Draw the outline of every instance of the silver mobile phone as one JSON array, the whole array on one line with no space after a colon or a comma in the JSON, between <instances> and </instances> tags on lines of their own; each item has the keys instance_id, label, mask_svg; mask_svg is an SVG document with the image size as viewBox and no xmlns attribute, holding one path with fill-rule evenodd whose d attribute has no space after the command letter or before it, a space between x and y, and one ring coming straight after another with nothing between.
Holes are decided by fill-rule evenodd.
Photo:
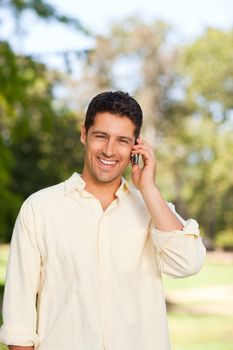
<instances>
[{"instance_id":1,"label":"silver mobile phone","mask_svg":"<svg viewBox=\"0 0 233 350\"><path fill-rule=\"evenodd\" d=\"M135 164L138 165L139 161L139 154L136 154L132 155L132 162L135 166ZM137 144L137 142L134 143Z\"/></svg>"},{"instance_id":2,"label":"silver mobile phone","mask_svg":"<svg viewBox=\"0 0 233 350\"><path fill-rule=\"evenodd\" d=\"M132 157L132 163L138 165L139 159L139 154L134 154Z\"/></svg>"}]
</instances>

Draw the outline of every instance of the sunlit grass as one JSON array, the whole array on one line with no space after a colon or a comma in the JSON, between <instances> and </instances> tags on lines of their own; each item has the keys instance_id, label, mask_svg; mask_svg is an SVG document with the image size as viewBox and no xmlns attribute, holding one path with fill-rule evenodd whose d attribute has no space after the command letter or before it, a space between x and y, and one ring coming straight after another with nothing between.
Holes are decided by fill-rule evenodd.
<instances>
[{"instance_id":1,"label":"sunlit grass","mask_svg":"<svg viewBox=\"0 0 233 350\"><path fill-rule=\"evenodd\" d=\"M5 280L6 267L8 256L9 250L9 246L7 245L0 245L0 284L3 284Z\"/></svg>"},{"instance_id":2,"label":"sunlit grass","mask_svg":"<svg viewBox=\"0 0 233 350\"><path fill-rule=\"evenodd\" d=\"M227 263L216 262L210 261L207 256L206 261L201 271L196 275L186 278L179 279L175 279L168 277L164 275L163 278L164 286L167 291L181 290L193 288L209 287L212 285L220 285L233 284L233 264Z\"/></svg>"},{"instance_id":3,"label":"sunlit grass","mask_svg":"<svg viewBox=\"0 0 233 350\"><path fill-rule=\"evenodd\" d=\"M233 315L216 314L209 314L204 309L208 304L211 312L211 299L209 302L205 301L201 302L200 299L197 303L193 300L182 302L182 305L190 308L191 306L193 311L197 305L199 313L191 314L183 312L169 312L168 317L170 332L172 346L172 350L233 350L233 334L232 330L233 320ZM182 279L173 279L163 275L165 290L168 294L172 292L185 291L186 292L200 288L226 286L233 285L233 264L229 262L228 263L221 261L215 262L207 257L206 261L202 269L197 275ZM199 311L202 309L201 305L203 305L203 314ZM217 302L223 302L221 299Z\"/></svg>"},{"instance_id":4,"label":"sunlit grass","mask_svg":"<svg viewBox=\"0 0 233 350\"><path fill-rule=\"evenodd\" d=\"M193 315L174 313L169 313L169 318L168 316L172 347L172 350L232 350L233 338L232 328L233 322L233 316L223 315Z\"/></svg>"}]
</instances>

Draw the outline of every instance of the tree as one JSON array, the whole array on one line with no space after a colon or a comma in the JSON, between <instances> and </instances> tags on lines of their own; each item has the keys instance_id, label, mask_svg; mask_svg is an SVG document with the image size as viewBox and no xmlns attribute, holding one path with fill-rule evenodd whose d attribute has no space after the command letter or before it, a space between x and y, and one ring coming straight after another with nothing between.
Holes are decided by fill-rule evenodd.
<instances>
[{"instance_id":1,"label":"tree","mask_svg":"<svg viewBox=\"0 0 233 350\"><path fill-rule=\"evenodd\" d=\"M233 70L232 66L233 54L233 30L225 31L212 28L208 28L205 33L192 44L183 49L182 58L180 62L182 73L186 78L185 84L186 88L187 98L194 103L198 108L202 110L212 118L220 122L230 117L230 112L233 107L232 95L233 91Z\"/></svg>"},{"instance_id":2,"label":"tree","mask_svg":"<svg viewBox=\"0 0 233 350\"><path fill-rule=\"evenodd\" d=\"M144 113L144 127L143 134L156 148L156 155L159 161L158 181L167 198L175 202L178 209L184 217L197 217L205 233L214 238L218 231L228 228L232 217L229 204L232 200L232 182L227 175L227 169L231 170L231 152L226 151L232 149L231 137L232 129L232 91L233 87L232 70L232 31L225 32L214 29L209 29L192 43L178 49L169 45L170 26L160 21L154 21L147 23L138 18L132 18L113 24L108 33L97 37L96 45L88 55L78 87L77 92L85 97L107 89L120 89L130 91L141 103Z\"/></svg>"},{"instance_id":3,"label":"tree","mask_svg":"<svg viewBox=\"0 0 233 350\"><path fill-rule=\"evenodd\" d=\"M31 193L39 189L63 180L74 170L80 170L82 160L81 151L82 146L79 139L78 122L79 113L75 113L57 101L54 92L55 87L63 84L59 73L51 70L31 57L15 53L8 42L0 41L0 164L1 168L0 175L0 241L9 241L16 214L22 201ZM33 11L40 17L46 20L53 19L71 25L75 25L78 30L83 30L77 20L58 14L54 8L42 1L35 0L33 1L5 1L0 3L2 8L8 7L18 16L28 10Z\"/></svg>"},{"instance_id":4,"label":"tree","mask_svg":"<svg viewBox=\"0 0 233 350\"><path fill-rule=\"evenodd\" d=\"M231 61L233 56L233 30L225 32L215 29L208 29L203 35L182 49L176 72L177 76L176 84L182 92L183 98L179 101L170 101L167 111L167 116L164 130L165 144L159 152L164 164L163 174L170 172L169 177L172 184L172 194L181 209L189 208L189 213L198 218L207 236L214 237L221 231L230 229L233 217L230 205L233 201L232 192L233 184L231 179L233 146L232 139L232 109L233 73ZM161 180L165 187L167 179L165 174Z\"/></svg>"},{"instance_id":5,"label":"tree","mask_svg":"<svg viewBox=\"0 0 233 350\"><path fill-rule=\"evenodd\" d=\"M83 73L77 84L77 89L76 94L83 96L84 106L87 101L86 96L92 96L101 91L112 89L128 91L136 97L142 106L144 113L144 135L154 144L159 134L155 134L156 129L160 129L160 125L164 120L164 109L167 99L167 94L173 80L172 68L174 64L176 55L176 51L168 45L170 30L169 25L163 22L158 20L147 22L138 17L130 17L114 24L109 28L109 32L104 35L98 35L96 38L95 46L87 55L87 59L82 71Z\"/></svg>"},{"instance_id":6,"label":"tree","mask_svg":"<svg viewBox=\"0 0 233 350\"><path fill-rule=\"evenodd\" d=\"M89 32L80 22L77 18L75 18L61 14L57 11L55 7L43 0L2 0L0 6L4 10L8 10L14 17L17 25L18 25L21 17L27 12L31 12L36 15L37 18L47 21L51 20L73 27L74 29L84 33L89 34Z\"/></svg>"}]
</instances>

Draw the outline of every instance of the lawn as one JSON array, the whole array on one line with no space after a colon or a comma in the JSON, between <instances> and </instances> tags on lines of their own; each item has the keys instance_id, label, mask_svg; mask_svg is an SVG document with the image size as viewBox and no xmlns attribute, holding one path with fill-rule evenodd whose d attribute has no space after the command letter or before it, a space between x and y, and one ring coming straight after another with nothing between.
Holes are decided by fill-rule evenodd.
<instances>
[{"instance_id":1,"label":"lawn","mask_svg":"<svg viewBox=\"0 0 233 350\"><path fill-rule=\"evenodd\" d=\"M173 279L163 275L164 287L165 285L165 290L169 291L178 290L183 290L192 288L208 287L216 285L220 285L233 284L233 262L227 262L229 263L218 261L210 261L207 256L206 262L201 271L197 275L182 279Z\"/></svg>"},{"instance_id":2,"label":"lawn","mask_svg":"<svg viewBox=\"0 0 233 350\"><path fill-rule=\"evenodd\" d=\"M5 279L6 264L7 262L8 254L9 248L8 250L8 245L0 245L0 284L3 284Z\"/></svg>"},{"instance_id":3,"label":"lawn","mask_svg":"<svg viewBox=\"0 0 233 350\"><path fill-rule=\"evenodd\" d=\"M233 350L233 316L225 315L194 315L174 313L169 313L169 325L172 345L172 350Z\"/></svg>"},{"instance_id":4,"label":"lawn","mask_svg":"<svg viewBox=\"0 0 233 350\"><path fill-rule=\"evenodd\" d=\"M182 305L176 305L175 309L171 308L168 314L168 319L172 346L172 350L233 350L233 314L216 309L216 303L220 303L220 308L227 300L218 299L213 301L209 300L204 302L192 300L188 301L186 297L186 301L182 304L184 308L179 307ZM214 261L208 254L204 267L198 275L183 279L173 279L163 275L165 291L166 295L176 295L180 293L187 294L191 292L195 295L195 291L206 290L213 290L220 287L224 287L233 286L233 265L232 261L221 260L221 257ZM2 295L6 264L8 253L8 246L0 246L0 282L1 286L0 293L0 305ZM204 308L202 313L202 306L207 304L209 305L209 309ZM6 350L7 348L0 344L0 350ZM231 300L233 306L233 294ZM0 324L1 322L1 314L0 316Z\"/></svg>"},{"instance_id":5,"label":"lawn","mask_svg":"<svg viewBox=\"0 0 233 350\"><path fill-rule=\"evenodd\" d=\"M233 314L230 308L233 307L233 295L226 294L228 300L221 293L229 288L233 288L233 259L226 261L220 257L216 260L213 260L210 253L207 257L206 262L199 274L183 279L173 279L163 275L165 292L167 296L178 295L182 295L184 299L174 310L170 307L171 311L168 314L168 319L172 346L172 350L233 350ZM200 298L203 292L203 300ZM190 300L186 297L190 295ZM208 291L209 295L205 292Z\"/></svg>"}]
</instances>

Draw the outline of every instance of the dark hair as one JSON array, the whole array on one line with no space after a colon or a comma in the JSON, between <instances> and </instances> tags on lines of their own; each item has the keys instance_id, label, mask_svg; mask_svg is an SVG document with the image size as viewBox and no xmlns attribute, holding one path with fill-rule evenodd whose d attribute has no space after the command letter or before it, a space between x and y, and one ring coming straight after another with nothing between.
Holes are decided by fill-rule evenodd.
<instances>
[{"instance_id":1,"label":"dark hair","mask_svg":"<svg viewBox=\"0 0 233 350\"><path fill-rule=\"evenodd\" d=\"M85 120L84 124L86 131L94 124L94 120L97 113L108 112L115 115L124 116L128 117L134 124L136 126L134 134L136 138L138 137L141 129L143 116L142 114L142 110L140 106L136 100L127 93L121 91L117 91L113 92L109 90L108 92L104 92L97 95L92 99L87 109Z\"/></svg>"}]
</instances>

